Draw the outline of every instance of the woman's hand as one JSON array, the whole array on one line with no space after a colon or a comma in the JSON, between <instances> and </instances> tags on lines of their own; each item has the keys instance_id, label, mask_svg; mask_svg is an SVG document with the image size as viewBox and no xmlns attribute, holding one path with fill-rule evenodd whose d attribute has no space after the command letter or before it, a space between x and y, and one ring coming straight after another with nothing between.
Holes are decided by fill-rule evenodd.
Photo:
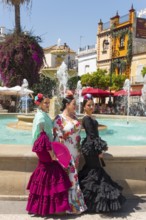
<instances>
[{"instance_id":1,"label":"woman's hand","mask_svg":"<svg viewBox=\"0 0 146 220\"><path fill-rule=\"evenodd\" d=\"M100 153L99 156L99 158L103 158L103 153Z\"/></svg>"},{"instance_id":2,"label":"woman's hand","mask_svg":"<svg viewBox=\"0 0 146 220\"><path fill-rule=\"evenodd\" d=\"M63 138L59 138L59 142L63 144L64 144L64 139Z\"/></svg>"}]
</instances>

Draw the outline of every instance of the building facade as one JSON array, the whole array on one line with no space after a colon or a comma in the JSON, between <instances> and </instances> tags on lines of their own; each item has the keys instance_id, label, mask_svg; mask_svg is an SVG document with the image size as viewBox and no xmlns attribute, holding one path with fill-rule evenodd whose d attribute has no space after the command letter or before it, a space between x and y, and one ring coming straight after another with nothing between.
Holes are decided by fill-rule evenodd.
<instances>
[{"instance_id":1,"label":"building facade","mask_svg":"<svg viewBox=\"0 0 146 220\"><path fill-rule=\"evenodd\" d=\"M78 65L78 75L80 76L87 73L91 73L97 70L97 50L96 45L89 46L89 45L83 48L79 48L78 51L77 55Z\"/></svg>"},{"instance_id":2,"label":"building facade","mask_svg":"<svg viewBox=\"0 0 146 220\"><path fill-rule=\"evenodd\" d=\"M61 65L63 61L64 61L67 66L69 75L72 76L78 75L77 74L77 67L76 58L76 54L65 42L62 46L59 41L56 45L51 46L47 48L44 48L44 56L45 54L44 66L41 70L41 73L53 79L56 77L56 73L59 68Z\"/></svg>"},{"instance_id":3,"label":"building facade","mask_svg":"<svg viewBox=\"0 0 146 220\"><path fill-rule=\"evenodd\" d=\"M112 17L108 23L104 23L100 20L98 24L97 45L97 68L105 69L112 75L113 71L117 74L125 74L131 81L133 88L139 84L139 87L141 87L142 78L141 73L142 68L146 63L146 47L142 47L138 46L146 44L146 19L143 20L143 26L142 26L138 17L136 17L136 12L132 5L128 14L123 16L119 16L118 11L116 16Z\"/></svg>"}]
</instances>

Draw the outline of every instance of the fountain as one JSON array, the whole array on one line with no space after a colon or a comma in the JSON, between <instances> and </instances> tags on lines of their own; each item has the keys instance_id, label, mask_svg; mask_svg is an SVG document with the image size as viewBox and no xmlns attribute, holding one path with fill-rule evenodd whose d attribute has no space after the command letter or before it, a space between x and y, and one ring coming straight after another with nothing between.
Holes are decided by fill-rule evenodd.
<instances>
[{"instance_id":1,"label":"fountain","mask_svg":"<svg viewBox=\"0 0 146 220\"><path fill-rule=\"evenodd\" d=\"M5 131L7 137L10 133L10 130L14 131L13 136L9 144L3 143L0 144L0 171L3 175L0 175L0 194L6 196L10 197L20 198L20 196L27 197L26 187L29 178L37 163L36 157L31 151L31 144L26 144L25 139L27 139L27 135L23 130L23 138L24 142L20 144L12 143L13 137L19 136L19 133L13 129L8 128L9 130ZM125 194L146 194L145 168L146 166L146 149L145 145L141 145L127 146L121 144L125 138L123 136L122 140L121 137L114 147L113 147L111 142L109 149L105 157L106 165L107 172L118 182L123 186ZM65 92L67 88L67 78L64 78L64 76L68 77L66 64L64 62L58 70L56 75L57 75L59 85L57 88L62 90L61 94L58 90L58 97L54 96L51 100L51 104L50 109L52 110L52 114L57 114L60 99L65 96ZM81 86L79 81L77 86L78 90L78 96L80 99L80 94ZM130 83L127 81L125 84L125 89L130 90ZM119 116L112 115L114 122L119 119ZM128 127L127 131L132 129L131 123L126 127ZM111 129L110 132L106 132L107 136L112 136ZM117 129L114 130L115 126L113 128L115 136L117 135ZM135 123L136 130L138 128L136 120ZM129 115L127 113L127 123L129 119ZM96 115L96 117L104 117L101 115ZM24 115L28 120L28 114ZM121 117L123 121L126 117ZM98 120L103 124L105 122ZM52 119L55 115L51 115ZM123 131L121 130L119 137ZM142 123L145 120L141 120ZM109 125L106 127L110 127L110 123ZM63 83L60 79L62 80L63 77ZM136 139L138 137L135 135ZM111 139L114 140L114 137ZM62 76L62 78L58 77ZM80 106L79 111L80 113ZM1 120L2 123L2 117ZM3 131L3 129L0 130Z\"/></svg>"},{"instance_id":2,"label":"fountain","mask_svg":"<svg viewBox=\"0 0 146 220\"><path fill-rule=\"evenodd\" d=\"M19 92L20 96L19 105L19 114L17 115L18 121L18 122L9 123L8 126L15 129L27 130L31 130L32 128L32 123L34 116L34 114L28 114L29 112L32 100L33 99L29 96L30 92L32 93L33 91L28 89L28 83L27 79L23 79L22 85L21 86L21 90Z\"/></svg>"},{"instance_id":3,"label":"fountain","mask_svg":"<svg viewBox=\"0 0 146 220\"><path fill-rule=\"evenodd\" d=\"M81 95L82 91L82 87L80 79L77 84L76 93L76 97L75 95L77 102L77 107L78 105L77 113L80 114L81 112L81 108L82 96Z\"/></svg>"},{"instance_id":4,"label":"fountain","mask_svg":"<svg viewBox=\"0 0 146 220\"><path fill-rule=\"evenodd\" d=\"M127 92L127 125L129 122L129 104L130 90L130 80L128 79L126 79L124 83L123 89Z\"/></svg>"},{"instance_id":5,"label":"fountain","mask_svg":"<svg viewBox=\"0 0 146 220\"><path fill-rule=\"evenodd\" d=\"M146 114L146 74L144 77L144 82L143 86L141 90L142 93L141 98L141 102L143 106L144 114L145 116Z\"/></svg>"},{"instance_id":6,"label":"fountain","mask_svg":"<svg viewBox=\"0 0 146 220\"><path fill-rule=\"evenodd\" d=\"M60 112L61 103L61 99L65 97L65 95L67 87L67 82L69 77L68 75L67 66L64 61L63 61L61 65L57 71L56 74L57 81L57 85L55 91L53 89L52 93L52 97L53 96L51 100L50 98L50 107L49 114L52 119L54 119L56 115Z\"/></svg>"},{"instance_id":7,"label":"fountain","mask_svg":"<svg viewBox=\"0 0 146 220\"><path fill-rule=\"evenodd\" d=\"M69 77L68 75L67 66L64 61L63 61L57 72L56 76L58 80L59 84L58 91L58 93L62 99L63 97L64 99L66 91L67 87L67 82Z\"/></svg>"},{"instance_id":8,"label":"fountain","mask_svg":"<svg viewBox=\"0 0 146 220\"><path fill-rule=\"evenodd\" d=\"M143 86L141 90L141 95L138 101L135 103L131 105L130 106L130 115L137 116L146 116L146 74L144 77Z\"/></svg>"},{"instance_id":9,"label":"fountain","mask_svg":"<svg viewBox=\"0 0 146 220\"><path fill-rule=\"evenodd\" d=\"M22 97L20 97L24 99L22 99L22 103L21 103L23 111L25 110L25 114L29 113L28 112L28 97L27 99L28 95L29 94L25 93L25 89L28 89L28 81L25 79L24 78L21 86L22 93L21 91Z\"/></svg>"}]
</instances>

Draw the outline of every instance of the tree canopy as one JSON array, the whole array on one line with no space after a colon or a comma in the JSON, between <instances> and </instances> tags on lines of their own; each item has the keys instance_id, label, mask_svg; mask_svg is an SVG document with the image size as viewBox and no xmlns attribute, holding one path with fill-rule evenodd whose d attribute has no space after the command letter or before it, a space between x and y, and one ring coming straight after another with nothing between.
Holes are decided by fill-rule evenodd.
<instances>
[{"instance_id":1,"label":"tree canopy","mask_svg":"<svg viewBox=\"0 0 146 220\"><path fill-rule=\"evenodd\" d=\"M142 76L144 77L146 74L146 67L143 67L142 71L141 72Z\"/></svg>"},{"instance_id":2,"label":"tree canopy","mask_svg":"<svg viewBox=\"0 0 146 220\"><path fill-rule=\"evenodd\" d=\"M113 73L111 74L107 74L107 71L102 69L97 69L97 71L90 74L88 73L81 76L81 80L82 86L88 86L96 88L100 88L105 90L107 89L114 90L118 90L122 88L125 80L126 79L126 75L122 74L116 75L118 74Z\"/></svg>"}]
</instances>

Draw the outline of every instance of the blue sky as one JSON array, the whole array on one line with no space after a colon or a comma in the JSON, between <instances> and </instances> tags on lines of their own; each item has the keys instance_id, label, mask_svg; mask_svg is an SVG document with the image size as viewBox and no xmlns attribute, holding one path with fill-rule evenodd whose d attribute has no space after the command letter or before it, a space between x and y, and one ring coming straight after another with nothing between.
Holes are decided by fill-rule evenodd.
<instances>
[{"instance_id":1,"label":"blue sky","mask_svg":"<svg viewBox=\"0 0 146 220\"><path fill-rule=\"evenodd\" d=\"M31 8L27 10L27 6L21 6L21 25L23 29L27 31L31 31L34 35L41 36L42 40L41 46L48 47L57 43L58 38L62 39L61 40L61 44L66 42L72 49L76 51L80 46L83 47L87 45L92 45L96 43L97 26L100 19L104 22L108 22L111 17L115 16L117 11L121 17L122 16L128 14L132 4L133 4L135 10L140 11L146 8L146 0L82 0L32 0L32 4ZM4 26L8 29L13 29L15 24L14 21L14 8L6 6L0 1L0 26Z\"/></svg>"}]
</instances>

